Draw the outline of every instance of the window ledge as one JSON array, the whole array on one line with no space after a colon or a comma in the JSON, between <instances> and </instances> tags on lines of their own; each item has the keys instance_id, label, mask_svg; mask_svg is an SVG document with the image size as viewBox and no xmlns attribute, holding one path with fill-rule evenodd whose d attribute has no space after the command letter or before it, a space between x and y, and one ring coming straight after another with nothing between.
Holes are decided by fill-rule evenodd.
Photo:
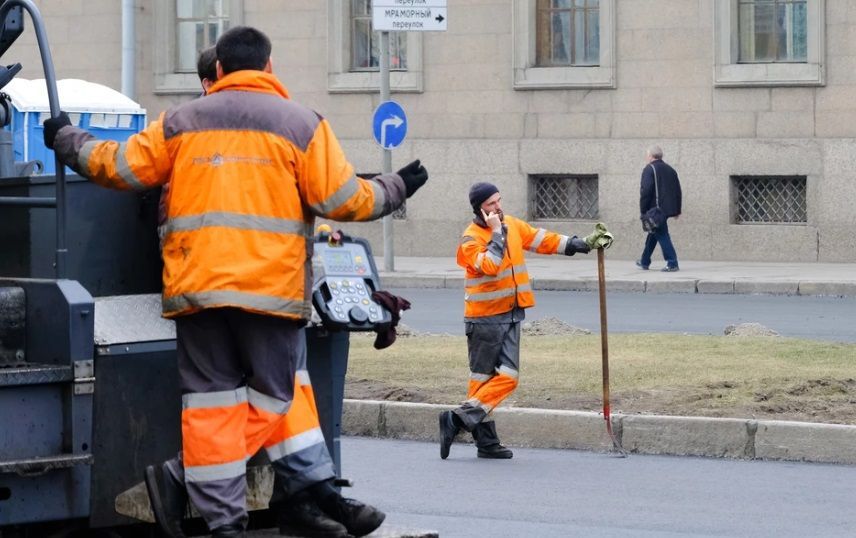
<instances>
[{"instance_id":1,"label":"window ledge","mask_svg":"<svg viewBox=\"0 0 856 538\"><path fill-rule=\"evenodd\" d=\"M377 93L380 89L380 72L362 72L328 73L328 92L333 93ZM421 72L409 70L410 71L390 71L390 91L400 92L421 93L423 89Z\"/></svg>"},{"instance_id":2,"label":"window ledge","mask_svg":"<svg viewBox=\"0 0 856 538\"><path fill-rule=\"evenodd\" d=\"M796 64L774 63L760 64L730 64L716 66L715 86L720 87L778 86L821 86L825 85L823 65L818 63Z\"/></svg>"},{"instance_id":3,"label":"window ledge","mask_svg":"<svg viewBox=\"0 0 856 538\"><path fill-rule=\"evenodd\" d=\"M596 66L594 67L538 67L518 68L514 70L514 89L519 90L551 89L560 88L604 88L611 89L616 87L614 68Z\"/></svg>"}]
</instances>

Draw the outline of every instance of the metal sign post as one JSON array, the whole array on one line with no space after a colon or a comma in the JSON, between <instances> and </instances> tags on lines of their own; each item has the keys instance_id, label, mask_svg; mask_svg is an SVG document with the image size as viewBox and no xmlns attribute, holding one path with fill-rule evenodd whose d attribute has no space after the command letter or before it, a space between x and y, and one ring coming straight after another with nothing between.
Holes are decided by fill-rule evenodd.
<instances>
[{"instance_id":1,"label":"metal sign post","mask_svg":"<svg viewBox=\"0 0 856 538\"><path fill-rule=\"evenodd\" d=\"M380 99L382 103L388 102L390 95L389 64L389 53L390 49L389 42L389 31L381 31L381 38L380 63L380 72L381 78L380 87ZM384 269L389 272L394 272L393 221L391 213L383 217L384 261ZM392 154L391 149L384 147L383 152L383 163L382 172L385 174L391 173L391 162Z\"/></svg>"},{"instance_id":2,"label":"metal sign post","mask_svg":"<svg viewBox=\"0 0 856 538\"><path fill-rule=\"evenodd\" d=\"M389 31L443 31L447 30L446 11L446 0L372 0L372 31L380 31L381 36L380 51L380 98L381 104L375 114L376 120L383 105L387 104L390 98L390 83L389 74L390 54ZM375 138L383 148L383 174L391 173L391 149L400 144L406 131L406 122L402 110L401 119L404 123L405 130L399 133L401 138L397 142L387 138L387 126L392 125L397 129L401 124L395 125L396 120L392 117L380 120L392 122L380 127L380 136L375 129ZM384 253L384 269L389 272L394 272L393 229L392 215L387 215L383 219Z\"/></svg>"}]
</instances>

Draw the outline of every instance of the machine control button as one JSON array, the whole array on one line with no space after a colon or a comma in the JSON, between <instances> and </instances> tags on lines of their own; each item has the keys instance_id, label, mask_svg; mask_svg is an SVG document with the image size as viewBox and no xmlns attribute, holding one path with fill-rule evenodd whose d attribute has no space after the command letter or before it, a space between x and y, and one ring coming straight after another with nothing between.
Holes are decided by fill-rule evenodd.
<instances>
[{"instance_id":1,"label":"machine control button","mask_svg":"<svg viewBox=\"0 0 856 538\"><path fill-rule=\"evenodd\" d=\"M344 304L344 301L340 298L339 298L335 300L336 304L340 304L338 305Z\"/></svg>"},{"instance_id":2,"label":"machine control button","mask_svg":"<svg viewBox=\"0 0 856 538\"><path fill-rule=\"evenodd\" d=\"M349 313L349 317L352 322L356 324L365 324L368 320L368 315L363 309L358 306L355 306L350 309Z\"/></svg>"},{"instance_id":3,"label":"machine control button","mask_svg":"<svg viewBox=\"0 0 856 538\"><path fill-rule=\"evenodd\" d=\"M368 299L364 299L360 302L364 305L369 305L369 301Z\"/></svg>"}]
</instances>

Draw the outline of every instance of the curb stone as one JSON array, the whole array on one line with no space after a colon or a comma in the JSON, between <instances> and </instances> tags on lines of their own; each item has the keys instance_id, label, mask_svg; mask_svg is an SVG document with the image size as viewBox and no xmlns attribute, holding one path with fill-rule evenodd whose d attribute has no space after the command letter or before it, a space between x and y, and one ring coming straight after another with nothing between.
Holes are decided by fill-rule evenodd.
<instances>
[{"instance_id":1,"label":"curb stone","mask_svg":"<svg viewBox=\"0 0 856 538\"><path fill-rule=\"evenodd\" d=\"M606 282L609 291L649 293L747 294L821 296L856 297L856 282L822 281L782 281L778 280L762 281L738 278L732 279L647 280L611 279ZM381 275L385 288L463 289L464 285L463 277L428 274L410 275L385 273ZM598 291L597 279L580 277L562 278L543 277L530 279L534 290L568 291Z\"/></svg>"},{"instance_id":2,"label":"curb stone","mask_svg":"<svg viewBox=\"0 0 856 538\"><path fill-rule=\"evenodd\" d=\"M696 456L743 459L799 461L847 464L856 464L856 426L750 419L613 414L613 429L626 450L634 453ZM605 452L612 448L601 414L594 412L521 408L498 408L493 414L504 443L510 446L538 448L559 448ZM434 442L438 436L437 418L440 412L455 408L450 405L344 399L342 433L348 435L403 439ZM467 441L462 435L459 440Z\"/></svg>"}]
</instances>

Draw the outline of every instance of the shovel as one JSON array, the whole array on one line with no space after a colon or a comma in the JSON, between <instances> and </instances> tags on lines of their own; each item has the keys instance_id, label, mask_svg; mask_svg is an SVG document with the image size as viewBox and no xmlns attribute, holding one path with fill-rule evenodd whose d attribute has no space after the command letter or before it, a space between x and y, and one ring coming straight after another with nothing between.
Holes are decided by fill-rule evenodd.
<instances>
[{"instance_id":1,"label":"shovel","mask_svg":"<svg viewBox=\"0 0 856 538\"><path fill-rule=\"evenodd\" d=\"M603 401L603 415L606 422L607 431L612 441L614 447L621 457L626 457L627 453L623 448L612 430L610 411L609 384L608 341L606 307L606 293L604 259L604 247L597 248L600 319L602 350Z\"/></svg>"}]
</instances>

